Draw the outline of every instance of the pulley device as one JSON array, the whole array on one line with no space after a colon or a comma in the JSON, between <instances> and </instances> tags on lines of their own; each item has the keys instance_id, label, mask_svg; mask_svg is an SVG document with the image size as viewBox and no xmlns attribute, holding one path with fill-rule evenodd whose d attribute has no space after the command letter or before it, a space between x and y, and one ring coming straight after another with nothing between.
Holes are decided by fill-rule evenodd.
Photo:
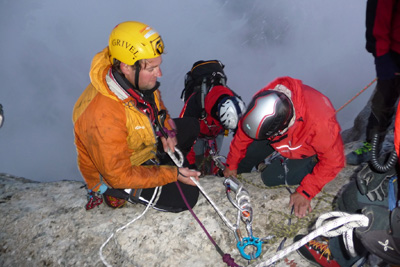
<instances>
[{"instance_id":1,"label":"pulley device","mask_svg":"<svg viewBox=\"0 0 400 267\"><path fill-rule=\"evenodd\" d=\"M222 213L217 206L207 194L197 180L192 177L190 177L197 186L204 196L210 203L224 222L234 233L237 243L237 247L242 257L248 260L255 259L261 255L262 240L253 236L252 225L253 212L250 199L250 194L236 178L232 177L225 178L223 182L224 186L225 186L227 198L238 211L236 223L232 224ZM170 151L168 153L171 158L178 167L181 167L183 163L183 155L179 149L175 148L176 155ZM220 157L213 151L212 157L217 166L222 170L226 167L222 162ZM242 237L240 229L240 221L244 222L248 237ZM253 248L253 252L247 252L244 250L250 250L251 246ZM180 159L176 156L177 153Z\"/></svg>"},{"instance_id":2,"label":"pulley device","mask_svg":"<svg viewBox=\"0 0 400 267\"><path fill-rule=\"evenodd\" d=\"M232 177L229 177L224 180L223 184L225 185L227 198L232 204L232 205L238 209L238 214L234 232L237 240L237 246L243 258L250 260L255 259L259 257L261 253L262 240L253 236L252 227L253 212L250 200L250 194L236 178ZM219 155L211 148L210 154L216 166L222 171L224 170L226 166L222 160L224 157ZM239 226L241 219L244 224L248 235L248 237L241 237ZM253 253L246 253L245 248L249 246L253 246ZM232 198L232 193L236 194L235 198Z\"/></svg>"},{"instance_id":3,"label":"pulley device","mask_svg":"<svg viewBox=\"0 0 400 267\"><path fill-rule=\"evenodd\" d=\"M262 242L260 239L253 236L252 225L253 215L253 211L251 206L250 197L249 193L237 179L233 177L229 177L224 180L223 184L225 185L227 198L238 211L237 220L234 226L234 231L237 242L237 246L243 258L250 260L255 259L259 257L261 253L261 248ZM244 223L248 236L246 237L242 237L239 227L240 223L240 219ZM249 253L245 253L245 248L249 246L253 246L253 252ZM236 194L233 199L232 194Z\"/></svg>"}]
</instances>

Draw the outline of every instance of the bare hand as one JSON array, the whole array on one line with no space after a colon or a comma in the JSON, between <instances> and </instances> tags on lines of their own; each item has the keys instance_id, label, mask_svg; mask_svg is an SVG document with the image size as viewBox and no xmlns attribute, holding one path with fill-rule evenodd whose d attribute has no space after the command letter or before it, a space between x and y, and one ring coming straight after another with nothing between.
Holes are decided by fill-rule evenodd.
<instances>
[{"instance_id":1,"label":"bare hand","mask_svg":"<svg viewBox=\"0 0 400 267\"><path fill-rule=\"evenodd\" d=\"M176 137L172 137L164 138L166 137L161 137L161 139L163 146L164 151L167 152L169 148L172 152L175 152L175 146L177 145L177 141Z\"/></svg>"},{"instance_id":2,"label":"bare hand","mask_svg":"<svg viewBox=\"0 0 400 267\"><path fill-rule=\"evenodd\" d=\"M294 192L296 193L291 194L290 198L289 207L294 206L294 211L295 215L299 218L303 218L307 213L312 211L311 204L311 200L306 199L306 198L299 193L298 192Z\"/></svg>"},{"instance_id":3,"label":"bare hand","mask_svg":"<svg viewBox=\"0 0 400 267\"><path fill-rule=\"evenodd\" d=\"M196 186L196 185L192 180L190 177L192 177L196 179L197 180L199 180L199 175L200 177L201 172L194 170L189 169L185 167L186 168L180 167L182 168L178 168L178 181L182 182L182 183L194 186Z\"/></svg>"},{"instance_id":4,"label":"bare hand","mask_svg":"<svg viewBox=\"0 0 400 267\"><path fill-rule=\"evenodd\" d=\"M231 177L229 176L237 177L237 172L236 168L235 170L232 170L227 167L225 168L223 174L224 172L224 177Z\"/></svg>"}]
</instances>

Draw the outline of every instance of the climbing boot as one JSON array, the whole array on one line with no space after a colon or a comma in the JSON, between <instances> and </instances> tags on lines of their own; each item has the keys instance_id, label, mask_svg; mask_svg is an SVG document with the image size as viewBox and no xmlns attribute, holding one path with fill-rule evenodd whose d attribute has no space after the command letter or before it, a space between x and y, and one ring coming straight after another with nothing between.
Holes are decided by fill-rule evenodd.
<instances>
[{"instance_id":1,"label":"climbing boot","mask_svg":"<svg viewBox=\"0 0 400 267\"><path fill-rule=\"evenodd\" d=\"M304 245L298 249L298 252L301 256L314 265L318 266L329 267L341 267L336 260L334 260L329 248L328 247L328 241L323 241L311 240ZM301 240L305 235L298 235L294 238L294 242Z\"/></svg>"},{"instance_id":2,"label":"climbing boot","mask_svg":"<svg viewBox=\"0 0 400 267\"><path fill-rule=\"evenodd\" d=\"M114 209L120 208L124 206L125 205L127 201L124 199L122 199L108 195L104 194L103 193L104 201L107 205L108 206Z\"/></svg>"},{"instance_id":3,"label":"climbing boot","mask_svg":"<svg viewBox=\"0 0 400 267\"><path fill-rule=\"evenodd\" d=\"M364 162L368 162L371 158L371 154L372 148L371 143L367 142L364 142L362 147L346 155L346 160L347 164L352 165L359 165Z\"/></svg>"}]
</instances>

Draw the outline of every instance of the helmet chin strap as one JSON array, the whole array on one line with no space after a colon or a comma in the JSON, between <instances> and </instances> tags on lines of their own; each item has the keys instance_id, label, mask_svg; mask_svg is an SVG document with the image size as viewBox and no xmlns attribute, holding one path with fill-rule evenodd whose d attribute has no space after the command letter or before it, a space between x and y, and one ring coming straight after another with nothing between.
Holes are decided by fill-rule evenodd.
<instances>
[{"instance_id":1,"label":"helmet chin strap","mask_svg":"<svg viewBox=\"0 0 400 267\"><path fill-rule=\"evenodd\" d=\"M139 73L141 69L139 61L136 61L134 65L135 67L135 89L139 90Z\"/></svg>"},{"instance_id":2,"label":"helmet chin strap","mask_svg":"<svg viewBox=\"0 0 400 267\"><path fill-rule=\"evenodd\" d=\"M152 89L148 90L144 90L136 89L134 85L129 82L124 75L114 70L112 70L112 74L115 78L119 85L127 92L128 92L131 96L133 91L134 91L139 94L140 97L146 97L150 96L151 97L154 92L155 91L159 88L160 84L158 81L157 81L155 85Z\"/></svg>"}]
</instances>

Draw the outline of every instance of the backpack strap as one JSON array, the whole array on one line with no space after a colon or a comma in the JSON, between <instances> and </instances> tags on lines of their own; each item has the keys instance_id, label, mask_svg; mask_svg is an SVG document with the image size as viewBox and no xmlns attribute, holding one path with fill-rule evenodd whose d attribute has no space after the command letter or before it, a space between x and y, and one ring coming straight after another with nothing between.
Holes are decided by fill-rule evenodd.
<instances>
[{"instance_id":1,"label":"backpack strap","mask_svg":"<svg viewBox=\"0 0 400 267\"><path fill-rule=\"evenodd\" d=\"M207 115L205 111L205 98L207 94L211 87L207 88L207 79L208 78L204 77L201 86L200 94L201 100L201 104L202 112L200 120L201 119L205 119Z\"/></svg>"},{"instance_id":2,"label":"backpack strap","mask_svg":"<svg viewBox=\"0 0 400 267\"><path fill-rule=\"evenodd\" d=\"M202 81L200 93L201 95L201 102L202 114L201 119L205 119L207 115L205 111L205 98L208 93L211 89L212 88L217 85L221 85L225 87L226 87L226 76L221 76L223 75L214 72L212 78L206 77L204 77ZM220 77L219 80L215 81L214 79L218 76ZM207 81L211 81L210 83Z\"/></svg>"}]
</instances>

